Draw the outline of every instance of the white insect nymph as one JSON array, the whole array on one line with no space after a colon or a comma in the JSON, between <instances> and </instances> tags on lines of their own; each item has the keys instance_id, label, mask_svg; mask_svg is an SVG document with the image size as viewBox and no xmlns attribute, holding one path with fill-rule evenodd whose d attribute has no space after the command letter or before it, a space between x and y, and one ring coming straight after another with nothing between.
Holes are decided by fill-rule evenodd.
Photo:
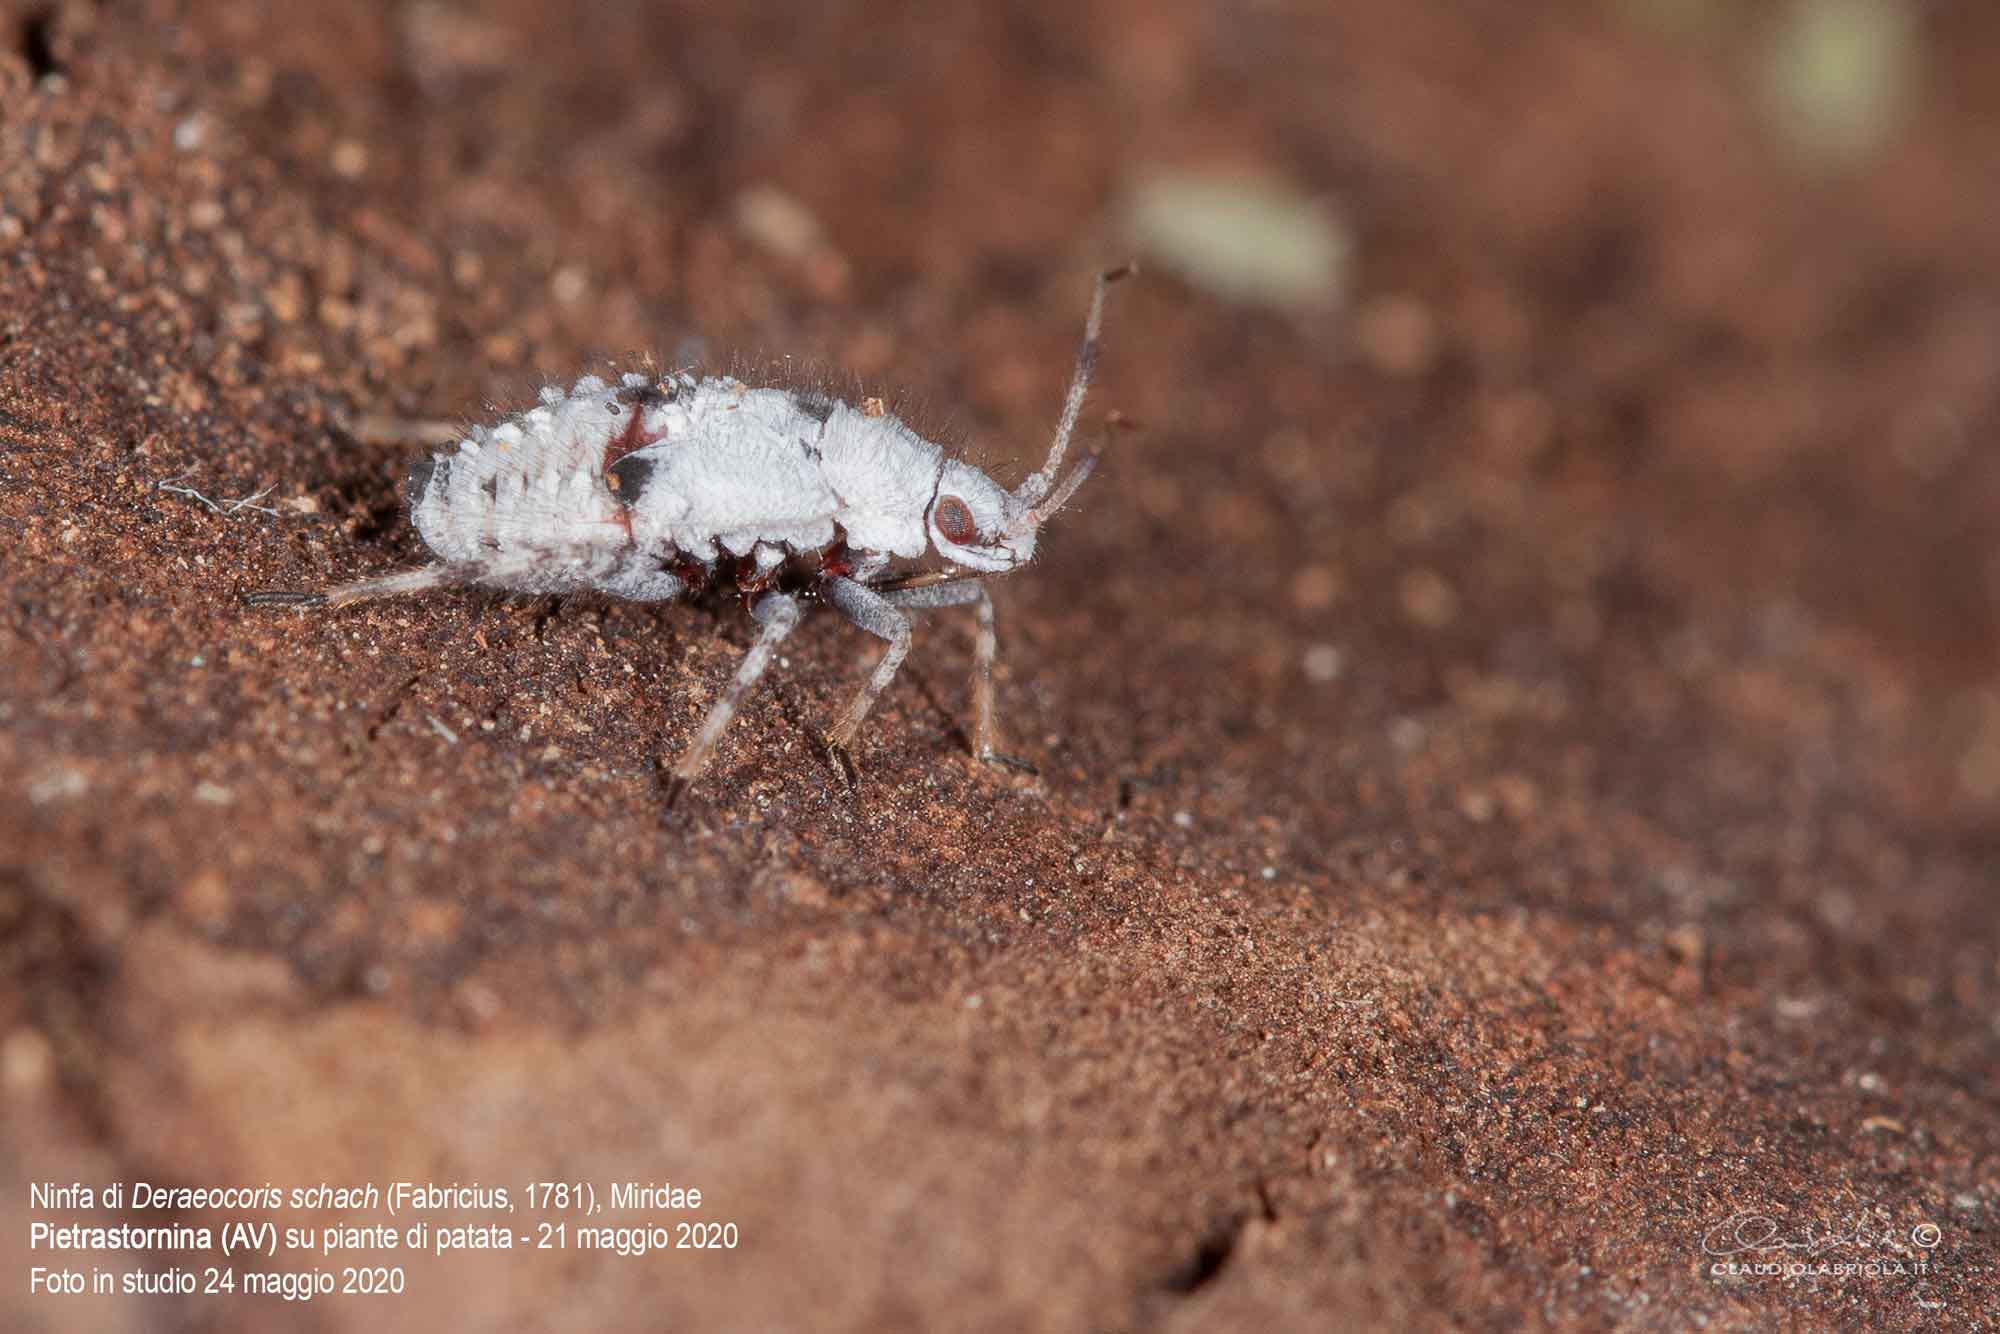
<instances>
[{"instance_id":1,"label":"white insect nymph","mask_svg":"<svg viewBox=\"0 0 2000 1334\"><path fill-rule=\"evenodd\" d=\"M1095 466L1095 452L1058 477L1095 368L1106 285L1127 271L1100 274L1052 446L1040 469L1011 491L917 434L873 398L854 405L791 389L752 386L730 376L626 375L615 386L593 375L542 393L540 405L490 428L474 428L457 447L415 465L405 487L414 523L437 563L316 593L268 591L248 598L259 605L340 605L365 599L468 584L538 594L592 590L644 602L735 591L762 630L674 770L670 803L702 769L738 708L810 601L823 601L890 645L870 678L823 739L842 765L862 722L895 676L911 643L908 611L971 604L976 614L973 748L980 759L1008 762L995 748L991 670L997 644L985 578L1018 569L1033 558L1039 529L1063 507Z\"/></svg>"}]
</instances>

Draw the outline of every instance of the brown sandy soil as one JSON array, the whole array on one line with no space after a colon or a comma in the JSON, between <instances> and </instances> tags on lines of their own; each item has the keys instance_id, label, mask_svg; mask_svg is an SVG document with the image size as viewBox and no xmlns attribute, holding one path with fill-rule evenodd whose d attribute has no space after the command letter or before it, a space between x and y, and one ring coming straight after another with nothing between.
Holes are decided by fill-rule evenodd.
<instances>
[{"instance_id":1,"label":"brown sandy soil","mask_svg":"<svg viewBox=\"0 0 2000 1334\"><path fill-rule=\"evenodd\" d=\"M1778 149L1746 68L1776 5L1677 37L1612 4L902 5L624 9L434 3L295 7L60 0L0 10L0 1315L9 1329L754 1328L1990 1328L2000 1316L2000 934L1993 905L2000 834L2000 11L1972 2L1923 6L1912 118L1863 164L1809 173ZM1154 166L1262 170L1336 201L1356 244L1345 311L1261 315L1157 272L1117 293L1100 397L1141 422L1001 600L1003 723L1041 778L985 771L964 754L969 626L940 615L863 737L864 781L849 792L812 742L876 651L835 618L811 619L684 806L663 810L661 778L749 638L736 613L452 594L322 614L245 612L243 591L321 584L420 560L397 490L412 453L356 423L517 406L544 380L647 351L795 351L921 398L1018 475L1047 437L1091 268L1123 256L1112 201ZM742 1238L730 1253L413 1255L402 1298L30 1297L27 1180L223 1185L477 1180L693 1185ZM1902 1264L1903 1275L1717 1278L1703 1238L1736 1215L1767 1215L1830 1261ZM769 185L804 205L823 237L781 254L739 225L743 192ZM240 1213L100 1211L102 1221L218 1223ZM332 1266L293 1254L238 1269Z\"/></svg>"}]
</instances>

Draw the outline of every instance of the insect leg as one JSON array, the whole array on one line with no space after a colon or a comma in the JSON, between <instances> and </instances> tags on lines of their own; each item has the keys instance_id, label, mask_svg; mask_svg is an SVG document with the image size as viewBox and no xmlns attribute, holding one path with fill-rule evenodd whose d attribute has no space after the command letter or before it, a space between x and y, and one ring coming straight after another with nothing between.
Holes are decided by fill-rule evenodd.
<instances>
[{"instance_id":1,"label":"insect leg","mask_svg":"<svg viewBox=\"0 0 2000 1334\"><path fill-rule=\"evenodd\" d=\"M487 562L442 562L420 568L358 581L321 592L285 590L267 590L244 595L245 604L255 606L322 606L335 607L367 599L425 592L433 589L482 582L495 567Z\"/></svg>"},{"instance_id":2,"label":"insect leg","mask_svg":"<svg viewBox=\"0 0 2000 1334\"><path fill-rule=\"evenodd\" d=\"M336 607L363 600L427 592L439 588L480 584L533 592L554 592L593 584L616 554L607 548L558 546L549 549L522 551L482 560L440 562L414 569L357 581L324 591L266 590L245 595L244 603L254 606L317 606Z\"/></svg>"},{"instance_id":3,"label":"insect leg","mask_svg":"<svg viewBox=\"0 0 2000 1334\"><path fill-rule=\"evenodd\" d=\"M764 597L752 608L752 615L763 627L761 636L745 656L725 692L715 701L690 747L675 768L665 801L671 807L700 771L749 690L766 671L778 646L800 621L801 606L793 596L775 591Z\"/></svg>"},{"instance_id":4,"label":"insect leg","mask_svg":"<svg viewBox=\"0 0 2000 1334\"><path fill-rule=\"evenodd\" d=\"M896 675L912 641L909 619L881 593L847 578L826 579L822 586L826 598L857 626L889 642L889 646L872 675L825 740L836 758L851 775L852 764L846 762L847 752L864 719Z\"/></svg>"},{"instance_id":5,"label":"insect leg","mask_svg":"<svg viewBox=\"0 0 2000 1334\"><path fill-rule=\"evenodd\" d=\"M893 606L915 610L973 604L976 628L972 688L974 708L974 727L972 746L975 756L983 761L1006 764L1032 771L1032 765L998 751L992 672L997 650L993 603L983 579L966 579L886 591L881 596Z\"/></svg>"},{"instance_id":6,"label":"insect leg","mask_svg":"<svg viewBox=\"0 0 2000 1334\"><path fill-rule=\"evenodd\" d=\"M992 669L997 653L997 637L993 603L989 592L982 582L975 603L975 641L973 671L974 730L973 752L980 760L989 761L996 757Z\"/></svg>"}]
</instances>

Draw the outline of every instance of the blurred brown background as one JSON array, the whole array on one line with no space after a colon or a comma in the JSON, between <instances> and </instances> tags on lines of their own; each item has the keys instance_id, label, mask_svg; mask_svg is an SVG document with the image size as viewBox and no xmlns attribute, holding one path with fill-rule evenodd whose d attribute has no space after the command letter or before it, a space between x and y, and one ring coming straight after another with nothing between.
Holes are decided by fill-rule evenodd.
<instances>
[{"instance_id":1,"label":"blurred brown background","mask_svg":"<svg viewBox=\"0 0 2000 1334\"><path fill-rule=\"evenodd\" d=\"M2000 794L2000 9L1869 0L556 7L518 2L277 6L9 1L0 21L0 1300L11 1329L682 1326L686 1328L1975 1327L1996 1318L2000 937L1992 908ZM413 448L379 438L397 418L480 419L607 361L791 354L922 405L914 414L1017 478L1047 440L1093 269L1135 255L1146 274L1116 292L1093 423L1113 407L1138 420L1028 570L1000 587L1003 724L1040 779L983 771L965 756L967 626L939 615L862 739L862 785L850 793L811 739L877 650L830 617L803 629L683 810L663 811L660 779L747 641L743 617L684 608L443 596L316 616L245 614L244 590L318 585L420 559L397 498ZM551 1179L691 1184L744 1238L731 1254L410 1256L403 1298L69 1300L25 1295L26 1180L226 1184ZM1899 1264L1901 1275L1717 1278L1703 1240L1744 1215L1840 1242L1814 1258Z\"/></svg>"}]
</instances>

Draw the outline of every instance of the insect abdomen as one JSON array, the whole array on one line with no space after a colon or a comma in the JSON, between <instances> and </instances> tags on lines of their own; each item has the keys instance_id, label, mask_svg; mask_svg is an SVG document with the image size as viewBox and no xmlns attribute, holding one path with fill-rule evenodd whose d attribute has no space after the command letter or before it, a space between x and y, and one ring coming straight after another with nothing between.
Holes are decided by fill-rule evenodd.
<instances>
[{"instance_id":1,"label":"insect abdomen","mask_svg":"<svg viewBox=\"0 0 2000 1334\"><path fill-rule=\"evenodd\" d=\"M427 546L448 561L524 560L540 553L551 557L546 583L571 587L600 574L606 558L632 543L624 505L612 494L602 470L606 449L621 424L609 409L613 397L598 384L579 384L570 396L546 395L544 404L491 430L473 429L453 454L438 455L413 467L406 484L412 519ZM557 574L563 563L578 567L572 576Z\"/></svg>"}]
</instances>

